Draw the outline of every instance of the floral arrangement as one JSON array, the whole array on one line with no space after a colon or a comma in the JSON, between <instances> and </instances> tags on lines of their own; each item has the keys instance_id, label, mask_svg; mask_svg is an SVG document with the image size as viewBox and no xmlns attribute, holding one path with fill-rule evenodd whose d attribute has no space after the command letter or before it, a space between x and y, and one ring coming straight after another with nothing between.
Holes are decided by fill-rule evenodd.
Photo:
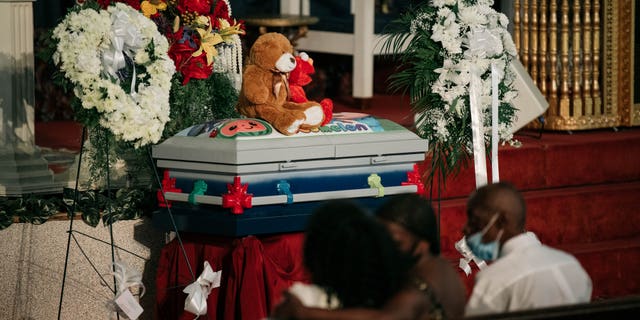
<instances>
[{"instance_id":1,"label":"floral arrangement","mask_svg":"<svg viewBox=\"0 0 640 320\"><path fill-rule=\"evenodd\" d=\"M169 54L174 61L176 68L183 78L183 84L187 84L190 79L206 79L210 77L216 64L218 72L224 69L237 70L240 66L235 65L236 59L223 59L224 55L220 55L218 51L224 51L234 44L239 42L239 35L245 34L243 24L232 18L228 1L222 0L146 0L140 2L140 7L143 13L157 24L159 29L166 36L170 43Z\"/></svg>"},{"instance_id":2,"label":"floral arrangement","mask_svg":"<svg viewBox=\"0 0 640 320\"><path fill-rule=\"evenodd\" d=\"M143 14L155 23L160 33L165 36L169 43L168 54L173 61L177 72L172 81L170 104L171 104L171 121L165 129L163 137L168 137L189 126L216 118L223 118L237 116L234 107L237 100L237 89L241 81L242 65L242 49L240 36L245 34L243 23L232 18L229 0L94 0L100 7L105 8L116 3L125 3Z\"/></svg>"},{"instance_id":3,"label":"floral arrangement","mask_svg":"<svg viewBox=\"0 0 640 320\"><path fill-rule=\"evenodd\" d=\"M497 12L491 7L493 0L432 0L409 10L386 28L387 37L384 42L385 50L400 61L399 72L390 77L391 89L408 92L412 106L417 115L416 128L421 136L429 140L429 153L431 157L431 166L427 177L429 182L439 170L443 182L449 173L455 173L475 151L472 139L472 112L474 103L480 111L480 144L483 149L492 138L492 104L497 105L497 123L499 140L508 141L512 139L511 125L515 119L515 109L510 103L517 94L511 86L515 76L509 67L510 61L516 57L516 48L507 30L508 20L505 15ZM473 76L480 80L475 87L478 93L474 102ZM498 90L491 90L494 82ZM493 102L494 95L498 101Z\"/></svg>"},{"instance_id":4,"label":"floral arrangement","mask_svg":"<svg viewBox=\"0 0 640 320\"><path fill-rule=\"evenodd\" d=\"M117 140L128 142L138 147L159 141L166 123L169 119L169 94L174 67L168 55L168 42L158 31L155 24L131 7L124 4L117 4L104 10L88 8L70 12L53 31L52 38L57 45L52 58L66 78L72 85L74 94L80 101L81 108L76 108L77 115L88 127L97 124L111 132Z\"/></svg>"},{"instance_id":5,"label":"floral arrangement","mask_svg":"<svg viewBox=\"0 0 640 320\"><path fill-rule=\"evenodd\" d=\"M242 71L242 48L239 36L245 34L243 24L231 17L229 0L76 0L76 5L69 11L76 16L79 11L85 11L77 20L85 19L90 13L86 10L93 9L104 19L106 13L116 7L139 12L137 19L144 22L145 30L151 31L155 25L156 34L161 36L167 44L155 48L155 53L170 57L177 72L163 74L170 79L169 103L171 107L164 126L136 126L141 131L146 130L154 132L153 139L136 141L115 132L116 140L133 142L135 147L157 142L191 125L217 118L233 117L237 115L234 108ZM122 57L116 66L103 68L119 67L125 69L115 73L120 78L133 76L132 71L140 67L132 68L137 62L125 55L123 67ZM64 76L61 82L63 87L69 88L68 79L74 86L74 81L68 78L66 71L71 71L73 77L87 70L88 65L76 64L75 70L64 69L60 68L60 60L54 59ZM76 118L90 127L94 127L97 117L91 113L87 114L82 108L77 108L77 101L73 101ZM123 125L119 122L110 120L118 120L118 114L114 114L114 119L105 119L99 124L112 127ZM111 86L121 85L126 94L130 84L129 79L120 79ZM89 52L88 43L76 43L76 48L69 48ZM109 141L110 137L102 135L94 138L98 141ZM60 47L58 38L53 36L53 47ZM100 60L93 59L91 67L99 67ZM84 98L78 94L83 92L74 89L75 98ZM94 54L99 58L104 57L104 52L98 51ZM162 133L164 127L164 132L159 139L156 128ZM141 26L131 24L131 30ZM159 95L158 99L164 99L164 95ZM44 52L45 59L50 53ZM61 54L53 53L58 58ZM58 28L63 29L62 23ZM91 70L102 70L97 68Z\"/></svg>"},{"instance_id":6,"label":"floral arrangement","mask_svg":"<svg viewBox=\"0 0 640 320\"><path fill-rule=\"evenodd\" d=\"M213 119L237 116L234 109L242 68L240 35L244 34L242 23L232 19L228 0L77 0L58 26L42 36L38 58L55 64L56 72L52 75L53 82L72 94L69 98L75 119L89 129L89 139L83 154L82 188L87 190L87 201L81 203L83 220L94 226L101 217L105 224L118 220L135 218L141 215L142 206L150 203L147 196L156 192L151 179L152 172L148 162L149 152L147 147L187 127ZM35 204L0 199L0 227L8 221L2 214L5 208L36 206L46 208L60 207L48 201L40 201ZM34 210L42 213L35 218L19 215L20 219L39 221L47 218L51 210ZM114 200L105 190L117 188ZM109 206L111 213L102 213ZM117 169L109 174L109 168Z\"/></svg>"},{"instance_id":7,"label":"floral arrangement","mask_svg":"<svg viewBox=\"0 0 640 320\"><path fill-rule=\"evenodd\" d=\"M73 90L72 106L77 119L91 129L99 125L107 131L90 130L92 144L99 145L111 142L112 165L132 145L136 148L157 142L189 126L216 118L236 116L234 108L241 71L242 48L239 36L244 34L243 25L231 17L229 0L76 0L76 4L50 36L54 53L44 52L43 57L52 59L63 76L58 79L62 86ZM104 162L107 153L94 149L92 157ZM101 170L92 167L91 171L94 175ZM111 34L120 32L111 39Z\"/></svg>"}]
</instances>

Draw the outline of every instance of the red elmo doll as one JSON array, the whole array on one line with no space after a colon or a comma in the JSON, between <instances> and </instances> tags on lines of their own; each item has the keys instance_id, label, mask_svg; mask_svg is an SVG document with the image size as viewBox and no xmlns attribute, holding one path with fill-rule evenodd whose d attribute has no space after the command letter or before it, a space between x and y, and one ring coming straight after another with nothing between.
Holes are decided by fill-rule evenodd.
<instances>
[{"instance_id":1,"label":"red elmo doll","mask_svg":"<svg viewBox=\"0 0 640 320\"><path fill-rule=\"evenodd\" d=\"M290 89L290 100L297 103L309 101L303 88L305 86L309 84L312 80L311 75L315 73L315 69L313 65L313 60L305 53L303 52L295 57L296 61L296 67L290 72L288 81ZM331 99L325 98L319 102L325 114L324 120L321 125L325 125L331 121L333 112L333 103Z\"/></svg>"}]
</instances>

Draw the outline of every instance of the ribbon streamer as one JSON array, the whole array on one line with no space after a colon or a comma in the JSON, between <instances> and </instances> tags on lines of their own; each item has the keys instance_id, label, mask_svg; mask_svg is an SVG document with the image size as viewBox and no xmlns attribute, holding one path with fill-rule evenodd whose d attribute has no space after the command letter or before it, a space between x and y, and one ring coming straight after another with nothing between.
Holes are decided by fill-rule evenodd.
<instances>
[{"instance_id":1,"label":"ribbon streamer","mask_svg":"<svg viewBox=\"0 0 640 320\"><path fill-rule=\"evenodd\" d=\"M479 70L478 65L472 65L470 72L469 97L472 132L472 139L476 187L486 185L488 181L487 172L484 133L483 108L482 104L480 100L482 89L481 90L482 81L481 76L484 70ZM468 35L469 43L469 51L464 53L467 57L484 59L488 57L499 55L503 48L500 38L485 29L472 30ZM495 182L499 181L498 163L498 129L499 125L498 112L499 103L498 102L498 85L501 79L501 75L494 60L491 64L492 97L491 122L491 145L492 181Z\"/></svg>"},{"instance_id":2,"label":"ribbon streamer","mask_svg":"<svg viewBox=\"0 0 640 320\"><path fill-rule=\"evenodd\" d=\"M293 195L290 188L290 184L285 180L280 180L277 185L277 190L279 194L283 194L287 196L287 204L292 204L294 200L293 199Z\"/></svg>"},{"instance_id":3,"label":"ribbon streamer","mask_svg":"<svg viewBox=\"0 0 640 320\"><path fill-rule=\"evenodd\" d=\"M385 193L384 192L384 187L381 182L381 178L378 174L372 173L368 178L368 184L370 188L377 189L378 193L375 197L384 197Z\"/></svg>"},{"instance_id":4,"label":"ribbon streamer","mask_svg":"<svg viewBox=\"0 0 640 320\"><path fill-rule=\"evenodd\" d=\"M220 286L221 275L221 271L214 272L207 260L205 261L203 271L196 281L187 286L183 291L183 292L188 294L187 299L186 297L184 310L185 310L199 316L207 314L207 298L213 288Z\"/></svg>"},{"instance_id":5,"label":"ribbon streamer","mask_svg":"<svg viewBox=\"0 0 640 320\"><path fill-rule=\"evenodd\" d=\"M492 92L492 133L491 146L492 182L494 183L499 182L499 169L498 156L499 136L498 132L499 126L499 91L498 86L500 81L502 77L500 75L495 61L492 61L491 66Z\"/></svg>"},{"instance_id":6,"label":"ribbon streamer","mask_svg":"<svg viewBox=\"0 0 640 320\"><path fill-rule=\"evenodd\" d=\"M196 196L203 195L206 193L208 187L207 183L203 180L198 180L194 182L194 186L188 197L189 204L190 203L194 205L197 205Z\"/></svg>"},{"instance_id":7,"label":"ribbon streamer","mask_svg":"<svg viewBox=\"0 0 640 320\"><path fill-rule=\"evenodd\" d=\"M457 251L464 257L459 260L459 267L464 271L467 276L469 276L472 270L471 269L470 262L473 261L477 265L479 269L484 269L487 265L485 261L475 256L471 250L468 246L466 242L466 237L463 237L462 239L456 242L454 246Z\"/></svg>"},{"instance_id":8,"label":"ribbon streamer","mask_svg":"<svg viewBox=\"0 0 640 320\"><path fill-rule=\"evenodd\" d=\"M482 119L481 105L479 101L481 80L479 72L475 66L471 66L471 74L469 94L471 119L473 152L476 187L479 187L487 184L487 173L484 134L483 129L484 126Z\"/></svg>"}]
</instances>

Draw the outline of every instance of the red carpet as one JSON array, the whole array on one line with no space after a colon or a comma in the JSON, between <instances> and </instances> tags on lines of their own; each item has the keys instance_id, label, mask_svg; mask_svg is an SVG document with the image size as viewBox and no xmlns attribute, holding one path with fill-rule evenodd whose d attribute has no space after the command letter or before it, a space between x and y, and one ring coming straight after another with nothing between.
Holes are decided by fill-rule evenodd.
<instances>
[{"instance_id":1,"label":"red carpet","mask_svg":"<svg viewBox=\"0 0 640 320\"><path fill-rule=\"evenodd\" d=\"M383 118L391 120L406 127L411 127L413 124L413 113L410 106L408 97L404 97L389 95L376 94L373 99L371 99L370 104L366 110L356 106L357 103L350 97L342 97L334 99L334 112L363 112Z\"/></svg>"}]
</instances>

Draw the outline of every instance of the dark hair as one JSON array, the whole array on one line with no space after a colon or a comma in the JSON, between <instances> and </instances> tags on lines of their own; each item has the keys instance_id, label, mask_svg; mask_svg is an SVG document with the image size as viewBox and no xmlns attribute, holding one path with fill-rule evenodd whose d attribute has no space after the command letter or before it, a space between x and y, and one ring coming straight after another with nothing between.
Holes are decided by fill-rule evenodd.
<instances>
[{"instance_id":1,"label":"dark hair","mask_svg":"<svg viewBox=\"0 0 640 320\"><path fill-rule=\"evenodd\" d=\"M416 236L428 242L431 254L436 256L440 254L440 242L435 214L430 202L424 198L416 194L401 194L392 197L377 210L376 216L380 219L399 224Z\"/></svg>"},{"instance_id":2,"label":"dark hair","mask_svg":"<svg viewBox=\"0 0 640 320\"><path fill-rule=\"evenodd\" d=\"M380 307L405 284L410 262L402 256L389 234L381 224L354 203L342 200L333 200L324 204L315 211L308 223L304 248L304 262L311 275L313 283L322 287L330 293L336 295L344 307Z\"/></svg>"}]
</instances>

